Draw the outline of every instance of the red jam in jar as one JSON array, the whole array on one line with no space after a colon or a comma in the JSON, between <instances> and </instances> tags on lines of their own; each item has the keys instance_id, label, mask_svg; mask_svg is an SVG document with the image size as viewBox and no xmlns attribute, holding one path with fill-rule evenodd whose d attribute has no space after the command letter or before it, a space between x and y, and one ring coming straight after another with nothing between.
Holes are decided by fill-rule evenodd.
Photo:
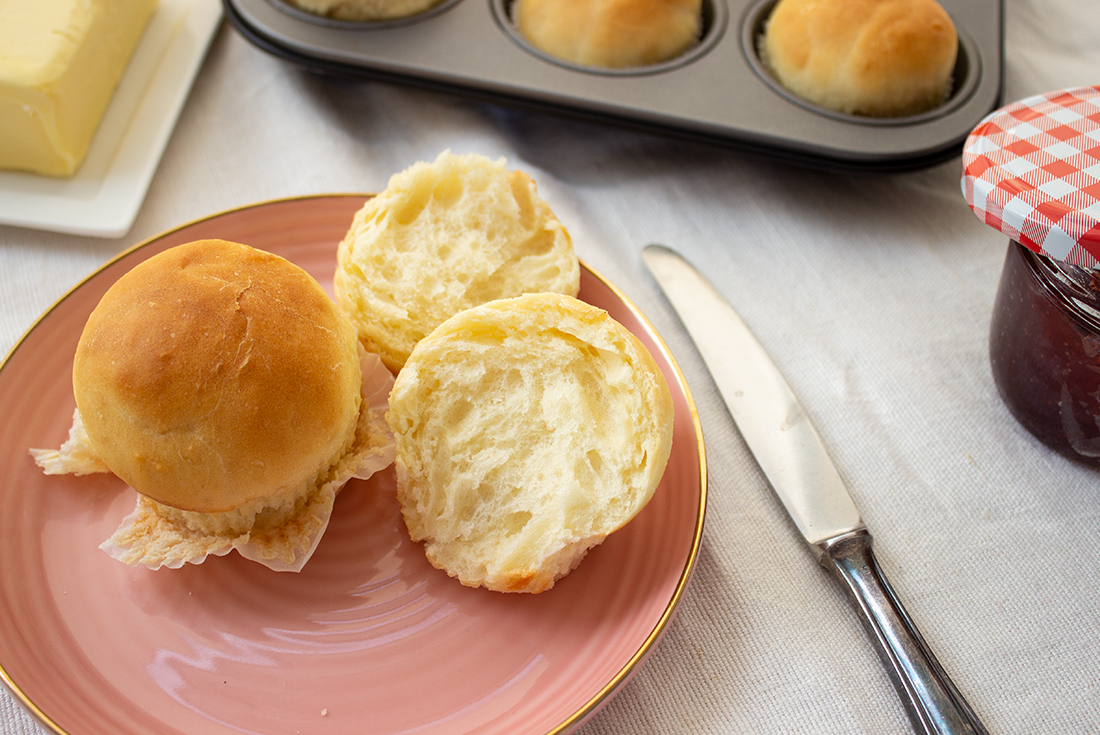
<instances>
[{"instance_id":1,"label":"red jam in jar","mask_svg":"<svg viewBox=\"0 0 1100 735\"><path fill-rule=\"evenodd\" d=\"M1012 240L1008 250L993 310L990 334L990 359L993 377L1002 398L1014 417L1044 444L1069 458L1100 467L1100 272L1052 260Z\"/></svg>"},{"instance_id":2,"label":"red jam in jar","mask_svg":"<svg viewBox=\"0 0 1100 735\"><path fill-rule=\"evenodd\" d=\"M968 204L981 221L1007 235L1010 241L993 310L990 335L990 357L993 379L1008 409L1022 425L1049 448L1087 465L1100 467L1100 85L1039 94L1014 102L986 116L970 134L963 146L961 190Z\"/></svg>"}]
</instances>

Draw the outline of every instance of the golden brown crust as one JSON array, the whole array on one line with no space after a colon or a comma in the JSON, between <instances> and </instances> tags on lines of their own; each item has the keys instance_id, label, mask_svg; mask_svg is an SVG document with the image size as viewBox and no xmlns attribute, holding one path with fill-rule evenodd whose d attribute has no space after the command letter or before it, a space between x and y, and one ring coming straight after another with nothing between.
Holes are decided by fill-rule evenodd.
<instances>
[{"instance_id":1,"label":"golden brown crust","mask_svg":"<svg viewBox=\"0 0 1100 735\"><path fill-rule=\"evenodd\" d=\"M702 0L519 0L516 11L516 23L521 33L536 47L553 56L580 65L610 68L624 68L658 63L677 57L699 40L702 21Z\"/></svg>"},{"instance_id":2,"label":"golden brown crust","mask_svg":"<svg viewBox=\"0 0 1100 735\"><path fill-rule=\"evenodd\" d=\"M77 405L93 447L113 472L139 492L163 504L189 511L222 512L293 490L345 451L355 432L361 380L354 328L308 273L276 255L216 239L177 246L144 262L116 281L89 318L76 352L73 378Z\"/></svg>"},{"instance_id":3,"label":"golden brown crust","mask_svg":"<svg viewBox=\"0 0 1100 735\"><path fill-rule=\"evenodd\" d=\"M850 114L887 117L919 113L941 104L950 93L958 46L957 32L951 18L935 0L780 0L767 22L762 48L766 62L782 85L797 95L826 108Z\"/></svg>"}]
</instances>

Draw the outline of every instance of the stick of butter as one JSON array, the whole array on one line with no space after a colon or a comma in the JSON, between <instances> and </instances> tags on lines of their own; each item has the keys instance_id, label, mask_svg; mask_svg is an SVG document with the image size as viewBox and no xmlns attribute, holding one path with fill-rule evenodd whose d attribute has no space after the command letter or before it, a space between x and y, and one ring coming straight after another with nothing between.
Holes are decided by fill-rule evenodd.
<instances>
[{"instance_id":1,"label":"stick of butter","mask_svg":"<svg viewBox=\"0 0 1100 735\"><path fill-rule=\"evenodd\" d=\"M0 0L0 169L23 170L58 177L71 176L80 165L121 76L157 4L157 0Z\"/></svg>"}]
</instances>

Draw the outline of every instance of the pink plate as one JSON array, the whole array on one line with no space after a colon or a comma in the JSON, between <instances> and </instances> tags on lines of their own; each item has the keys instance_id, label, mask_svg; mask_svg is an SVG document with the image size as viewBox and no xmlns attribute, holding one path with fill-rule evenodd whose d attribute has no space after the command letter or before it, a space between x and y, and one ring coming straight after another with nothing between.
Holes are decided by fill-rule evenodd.
<instances>
[{"instance_id":1,"label":"pink plate","mask_svg":"<svg viewBox=\"0 0 1100 735\"><path fill-rule=\"evenodd\" d=\"M587 268L582 268L581 298L604 309L638 335L658 360L672 389L676 409L672 457L655 498L635 520L592 551L576 571L541 595L507 595L464 587L426 562L421 547L408 540L395 498L392 467L367 481L352 481L339 496L327 534L303 573L276 573L234 554L177 570L152 571L123 565L96 548L134 506L134 493L112 476L46 477L27 454L30 447L56 448L65 439L74 407L71 385L72 355L87 317L108 286L137 263L170 246L202 238L226 238L277 253L297 263L330 289L337 246L364 196L327 196L269 202L212 216L151 239L116 258L63 298L26 334L0 369L0 676L29 710L51 730L69 735L171 733L294 735L298 733L564 733L574 730L614 695L655 647L685 590L699 549L705 512L706 462L695 407L674 361L651 327L618 290Z\"/></svg>"}]
</instances>

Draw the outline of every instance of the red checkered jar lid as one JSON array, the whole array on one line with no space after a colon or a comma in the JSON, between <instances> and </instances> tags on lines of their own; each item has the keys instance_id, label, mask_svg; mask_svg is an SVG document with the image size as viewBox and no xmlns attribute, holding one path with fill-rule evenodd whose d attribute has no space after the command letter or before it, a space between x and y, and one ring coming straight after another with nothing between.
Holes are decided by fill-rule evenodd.
<instances>
[{"instance_id":1,"label":"red checkered jar lid","mask_svg":"<svg viewBox=\"0 0 1100 735\"><path fill-rule=\"evenodd\" d=\"M981 220L1034 251L1058 261L1100 271L1100 87L1083 87L1029 97L992 112L972 131L964 145L962 191L970 207Z\"/></svg>"}]
</instances>

